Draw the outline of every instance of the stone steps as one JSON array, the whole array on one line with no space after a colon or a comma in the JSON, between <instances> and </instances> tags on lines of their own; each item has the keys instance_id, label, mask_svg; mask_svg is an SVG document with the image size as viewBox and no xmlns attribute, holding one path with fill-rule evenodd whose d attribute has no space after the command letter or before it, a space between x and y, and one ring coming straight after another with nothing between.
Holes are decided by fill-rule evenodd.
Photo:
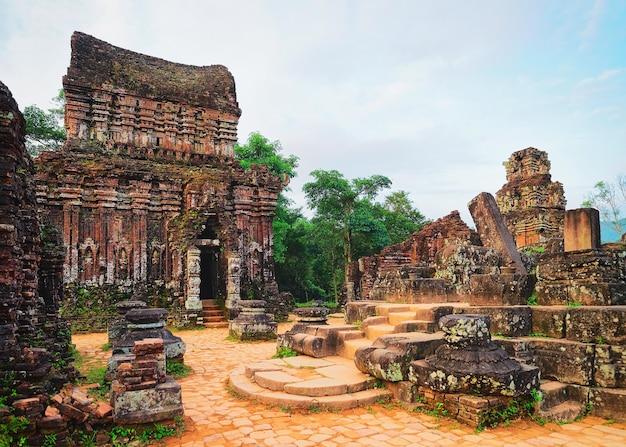
<instances>
[{"instance_id":1,"label":"stone steps","mask_svg":"<svg viewBox=\"0 0 626 447\"><path fill-rule=\"evenodd\" d=\"M350 359L354 359L355 352L361 347L366 346L370 346L372 343L372 341L361 336L360 338L348 339L344 341L341 350L337 353L345 358Z\"/></svg>"},{"instance_id":2,"label":"stone steps","mask_svg":"<svg viewBox=\"0 0 626 447\"><path fill-rule=\"evenodd\" d=\"M572 422L585 414L586 409L584 404L580 402L580 396L574 396L576 391L571 385L562 383L555 381L543 381L540 386L542 397L541 401L537 403L536 415L540 418L554 422Z\"/></svg>"},{"instance_id":3,"label":"stone steps","mask_svg":"<svg viewBox=\"0 0 626 447\"><path fill-rule=\"evenodd\" d=\"M219 328L228 327L229 324L222 310L215 299L203 299L202 302L202 310L203 326L211 328Z\"/></svg>"},{"instance_id":4,"label":"stone steps","mask_svg":"<svg viewBox=\"0 0 626 447\"><path fill-rule=\"evenodd\" d=\"M229 385L235 393L268 405L302 409L320 408L345 409L376 403L391 398L391 391L373 388L375 382L374 378L357 370L353 362L342 357L334 356L318 359L306 356L298 356L279 359L266 360L234 370L229 377Z\"/></svg>"},{"instance_id":5,"label":"stone steps","mask_svg":"<svg viewBox=\"0 0 626 447\"><path fill-rule=\"evenodd\" d=\"M388 314L387 316L389 324L395 325L409 320L416 320L415 315L416 315L415 311L405 311L403 312L393 312Z\"/></svg>"},{"instance_id":6,"label":"stone steps","mask_svg":"<svg viewBox=\"0 0 626 447\"><path fill-rule=\"evenodd\" d=\"M374 325L370 325L365 328L364 332L368 340L371 342L375 340L381 336L391 334L395 332L395 325L389 324L378 324Z\"/></svg>"}]
</instances>

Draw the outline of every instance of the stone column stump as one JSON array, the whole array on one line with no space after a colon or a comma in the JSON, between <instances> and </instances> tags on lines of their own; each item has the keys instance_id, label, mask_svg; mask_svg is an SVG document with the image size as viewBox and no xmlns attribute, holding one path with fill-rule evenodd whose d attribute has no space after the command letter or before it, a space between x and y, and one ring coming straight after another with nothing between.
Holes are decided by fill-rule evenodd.
<instances>
[{"instance_id":1,"label":"stone column stump","mask_svg":"<svg viewBox=\"0 0 626 447\"><path fill-rule=\"evenodd\" d=\"M108 341L110 346L114 345L125 335L128 330L128 320L126 320L125 315L132 309L145 308L148 306L145 302L138 300L128 300L116 303L115 307L119 316L108 325Z\"/></svg>"},{"instance_id":2,"label":"stone column stump","mask_svg":"<svg viewBox=\"0 0 626 447\"><path fill-rule=\"evenodd\" d=\"M531 390L539 388L539 368L523 364L509 357L505 350L491 340L489 316L480 314L454 314L442 317L439 321L439 327L445 334L444 338L446 343L438 347L434 354L424 359L411 362L409 377L411 381L420 385L425 385L435 391L445 393L464 393L476 396L498 395L511 397L531 394Z\"/></svg>"},{"instance_id":3,"label":"stone column stump","mask_svg":"<svg viewBox=\"0 0 626 447\"><path fill-rule=\"evenodd\" d=\"M277 324L273 319L273 317L265 312L266 301L261 300L242 300L237 303L241 310L238 316L229 322L229 334L233 337L243 340L266 340L275 339L277 335Z\"/></svg>"}]
</instances>

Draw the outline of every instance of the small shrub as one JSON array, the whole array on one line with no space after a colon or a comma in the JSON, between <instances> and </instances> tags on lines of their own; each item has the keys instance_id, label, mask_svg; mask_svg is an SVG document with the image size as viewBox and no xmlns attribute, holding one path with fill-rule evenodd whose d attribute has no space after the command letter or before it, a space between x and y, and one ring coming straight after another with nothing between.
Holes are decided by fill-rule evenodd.
<instances>
[{"instance_id":1,"label":"small shrub","mask_svg":"<svg viewBox=\"0 0 626 447\"><path fill-rule=\"evenodd\" d=\"M298 356L298 352L288 347L281 346L277 346L276 350L277 350L276 354L272 358L276 358L293 357Z\"/></svg>"}]
</instances>

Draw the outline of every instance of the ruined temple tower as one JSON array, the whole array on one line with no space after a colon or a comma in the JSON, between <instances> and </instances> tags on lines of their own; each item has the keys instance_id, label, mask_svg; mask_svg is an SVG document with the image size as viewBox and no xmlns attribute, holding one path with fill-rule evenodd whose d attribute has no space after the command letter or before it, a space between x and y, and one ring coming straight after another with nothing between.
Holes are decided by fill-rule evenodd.
<instances>
[{"instance_id":1,"label":"ruined temple tower","mask_svg":"<svg viewBox=\"0 0 626 447\"><path fill-rule=\"evenodd\" d=\"M515 240L518 249L530 246L540 245L552 238L563 238L564 219L566 202L564 196L563 185L559 182L552 182L550 172L550 164L547 153L535 148L530 147L513 153L504 164L506 169L506 178L507 182L495 195L496 202L508 228Z\"/></svg>"},{"instance_id":2,"label":"ruined temple tower","mask_svg":"<svg viewBox=\"0 0 626 447\"><path fill-rule=\"evenodd\" d=\"M42 224L61 231L65 248L64 281L87 286L111 284L138 294L149 288L165 288L191 313L201 311L203 299L217 299L231 309L247 286L276 293L272 253L272 223L277 197L285 184L263 166L254 166L246 173L233 156L240 113L233 77L226 67L218 65L198 67L174 63L119 48L77 31L72 36L71 62L63 82L66 99L65 125L68 139L61 152L43 152L37 160L37 196Z\"/></svg>"}]
</instances>

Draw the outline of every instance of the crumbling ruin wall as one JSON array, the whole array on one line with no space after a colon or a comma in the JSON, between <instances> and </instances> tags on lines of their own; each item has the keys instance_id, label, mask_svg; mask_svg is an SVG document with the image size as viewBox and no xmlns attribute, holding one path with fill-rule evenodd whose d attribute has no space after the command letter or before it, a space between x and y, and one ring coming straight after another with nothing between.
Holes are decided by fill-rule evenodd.
<instances>
[{"instance_id":1,"label":"crumbling ruin wall","mask_svg":"<svg viewBox=\"0 0 626 447\"><path fill-rule=\"evenodd\" d=\"M217 298L232 307L249 285L277 296L272 254L272 223L278 195L282 189L284 180L270 173L265 167L254 166L246 173L233 156L239 113L233 77L224 66L196 67L173 63L119 48L79 32L73 34L71 64L63 81L67 103L65 116L68 139L61 152L43 152L37 160L37 193L42 221L61 233L66 251L63 267L64 283L87 287L113 285L119 290L140 295L158 289L185 308L191 317L201 314L203 298ZM200 284L209 282L207 274L211 276L209 291Z\"/></svg>"},{"instance_id":2,"label":"crumbling ruin wall","mask_svg":"<svg viewBox=\"0 0 626 447\"><path fill-rule=\"evenodd\" d=\"M496 193L495 198L507 226L517 244L518 249L531 246L544 246L547 241L553 238L563 238L564 215L566 203L563 186L560 182L552 182L550 172L550 162L548 158L548 154L535 148L530 147L513 153L505 163L507 183Z\"/></svg>"},{"instance_id":3,"label":"crumbling ruin wall","mask_svg":"<svg viewBox=\"0 0 626 447\"><path fill-rule=\"evenodd\" d=\"M8 88L0 81L0 340L0 398L9 406L16 402L31 398L39 399L59 388L74 373L69 352L70 334L68 328L58 317L58 303L44 300L39 294L40 229L38 224L32 160L25 150L25 121Z\"/></svg>"},{"instance_id":4,"label":"crumbling ruin wall","mask_svg":"<svg viewBox=\"0 0 626 447\"><path fill-rule=\"evenodd\" d=\"M463 222L458 211L453 211L448 215L429 224L402 243L384 248L380 254L362 258L348 267L348 283L354 284L354 296L347 299L375 299L379 297L395 295L400 287L399 282L414 281L420 279L436 279L440 263L440 258L443 253L449 253L459 246L481 245L478 235ZM433 288L440 289L440 284L433 281L423 281L426 288ZM445 277L453 283L458 277ZM436 293L447 293L443 288ZM424 290L424 292L436 292L433 290Z\"/></svg>"}]
</instances>

